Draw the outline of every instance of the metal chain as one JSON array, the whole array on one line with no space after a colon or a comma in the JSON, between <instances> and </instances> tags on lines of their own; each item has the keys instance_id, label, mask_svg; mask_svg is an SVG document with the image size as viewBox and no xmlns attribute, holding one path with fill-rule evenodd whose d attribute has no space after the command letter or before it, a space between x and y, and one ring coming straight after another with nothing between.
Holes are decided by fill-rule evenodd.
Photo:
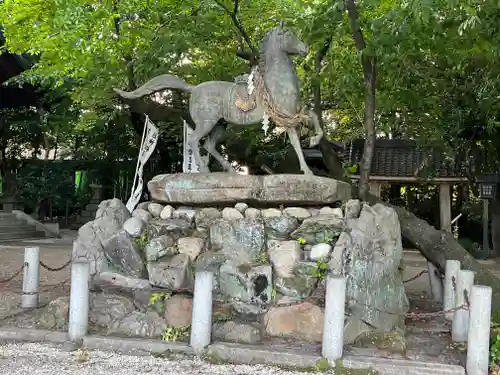
<instances>
[{"instance_id":1,"label":"metal chain","mask_svg":"<svg viewBox=\"0 0 500 375\"><path fill-rule=\"evenodd\" d=\"M71 258L70 260L61 266L59 267L53 268L47 265L42 261L40 259L40 266L51 272L56 272L60 271L64 269L71 264L72 260Z\"/></svg>"},{"instance_id":2,"label":"metal chain","mask_svg":"<svg viewBox=\"0 0 500 375\"><path fill-rule=\"evenodd\" d=\"M23 263L23 265L11 276L5 279L1 280L0 279L0 284L8 283L9 282L16 278L24 269L26 267L28 267L28 263Z\"/></svg>"},{"instance_id":3,"label":"metal chain","mask_svg":"<svg viewBox=\"0 0 500 375\"><path fill-rule=\"evenodd\" d=\"M403 283L407 283L413 281L417 279L423 275L428 273L428 271L426 270L424 270L422 271L416 275L412 277L409 279L403 281Z\"/></svg>"}]
</instances>

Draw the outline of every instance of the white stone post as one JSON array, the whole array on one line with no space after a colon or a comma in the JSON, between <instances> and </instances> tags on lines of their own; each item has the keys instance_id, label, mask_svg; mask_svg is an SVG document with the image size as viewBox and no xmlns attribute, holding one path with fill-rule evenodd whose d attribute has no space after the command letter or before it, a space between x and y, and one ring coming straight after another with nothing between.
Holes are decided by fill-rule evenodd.
<instances>
[{"instance_id":1,"label":"white stone post","mask_svg":"<svg viewBox=\"0 0 500 375\"><path fill-rule=\"evenodd\" d=\"M430 285L432 297L435 301L443 302L443 283L439 271L431 262L427 262L427 266Z\"/></svg>"},{"instance_id":2,"label":"white stone post","mask_svg":"<svg viewBox=\"0 0 500 375\"><path fill-rule=\"evenodd\" d=\"M211 343L212 315L212 301L213 280L214 276L213 272L207 271L197 271L195 277L191 330L190 344L196 354L202 354L203 350Z\"/></svg>"},{"instance_id":3,"label":"white stone post","mask_svg":"<svg viewBox=\"0 0 500 375\"><path fill-rule=\"evenodd\" d=\"M471 290L474 283L474 272L467 270L460 270L458 276L456 287L456 301L455 308L466 305L466 300L464 292L465 290L470 301ZM466 342L467 340L469 324L469 311L465 309L459 309L454 313L454 317L452 323L452 340L455 342Z\"/></svg>"},{"instance_id":4,"label":"white stone post","mask_svg":"<svg viewBox=\"0 0 500 375\"><path fill-rule=\"evenodd\" d=\"M326 295L325 302L324 321L322 345L322 356L329 361L334 361L340 359L343 354L344 317L345 311L346 280L345 277L338 275L330 275L327 279Z\"/></svg>"},{"instance_id":5,"label":"white stone post","mask_svg":"<svg viewBox=\"0 0 500 375\"><path fill-rule=\"evenodd\" d=\"M458 278L458 274L460 270L461 266L460 262L456 260L447 260L445 267L445 275L444 298L444 305L443 307L444 311L452 309L455 307L455 293L453 280L455 280L455 284ZM454 314L452 313L448 313L444 315L447 320L452 321Z\"/></svg>"},{"instance_id":6,"label":"white stone post","mask_svg":"<svg viewBox=\"0 0 500 375\"><path fill-rule=\"evenodd\" d=\"M34 308L38 307L39 297L40 271L40 247L25 247L24 262L23 284L21 304L22 308Z\"/></svg>"},{"instance_id":7,"label":"white stone post","mask_svg":"<svg viewBox=\"0 0 500 375\"><path fill-rule=\"evenodd\" d=\"M84 338L87 333L88 327L89 303L89 263L80 261L78 262L73 262L71 270L71 280L70 303L68 336L71 341L77 341Z\"/></svg>"},{"instance_id":8,"label":"white stone post","mask_svg":"<svg viewBox=\"0 0 500 375\"><path fill-rule=\"evenodd\" d=\"M490 321L491 313L492 287L477 285L472 286L470 301L470 311L467 354L466 370L468 375L479 375L488 374L489 360Z\"/></svg>"}]
</instances>

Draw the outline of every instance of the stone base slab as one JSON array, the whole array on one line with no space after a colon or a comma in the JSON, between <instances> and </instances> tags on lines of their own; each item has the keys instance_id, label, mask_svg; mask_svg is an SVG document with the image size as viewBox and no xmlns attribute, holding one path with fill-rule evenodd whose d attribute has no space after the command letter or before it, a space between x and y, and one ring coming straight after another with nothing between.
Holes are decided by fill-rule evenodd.
<instances>
[{"instance_id":1,"label":"stone base slab","mask_svg":"<svg viewBox=\"0 0 500 375\"><path fill-rule=\"evenodd\" d=\"M351 187L348 183L324 177L305 175L280 174L274 175L243 175L220 172L216 173L186 173L157 175L147 184L152 200L163 203L192 205L209 204L234 204L239 202L305 205L314 205L348 201L351 197Z\"/></svg>"},{"instance_id":2,"label":"stone base slab","mask_svg":"<svg viewBox=\"0 0 500 375\"><path fill-rule=\"evenodd\" d=\"M319 355L311 354L305 354L295 351L270 350L270 348L226 343L215 343L208 346L207 351L207 356L232 363L237 363L253 365L260 364L301 368L313 368L322 359ZM462 366L407 360L385 359L375 357L347 355L342 360L343 367L356 369L371 368L383 375L465 375L465 370ZM191 347L184 343L171 343L158 340L117 338L113 337L88 336L83 339L82 346L92 350L104 350L130 354L144 355L170 353L180 353L192 355L193 351ZM62 343L67 342L67 334L63 332L54 332L42 330L24 329L11 329L1 328L0 333L0 340ZM336 363L332 363L332 368Z\"/></svg>"}]
</instances>

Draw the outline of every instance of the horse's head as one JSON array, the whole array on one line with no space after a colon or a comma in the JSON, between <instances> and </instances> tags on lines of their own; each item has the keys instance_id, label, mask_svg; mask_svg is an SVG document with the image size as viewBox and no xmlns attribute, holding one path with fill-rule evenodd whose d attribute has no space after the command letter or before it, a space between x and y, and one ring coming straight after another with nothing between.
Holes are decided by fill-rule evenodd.
<instances>
[{"instance_id":1,"label":"horse's head","mask_svg":"<svg viewBox=\"0 0 500 375\"><path fill-rule=\"evenodd\" d=\"M308 48L306 44L300 40L298 38L291 30L286 27L281 23L279 27L276 27L270 30L268 34L264 40L271 44L270 48L278 48L285 53L291 56L299 55L300 56L306 56L308 53Z\"/></svg>"}]
</instances>

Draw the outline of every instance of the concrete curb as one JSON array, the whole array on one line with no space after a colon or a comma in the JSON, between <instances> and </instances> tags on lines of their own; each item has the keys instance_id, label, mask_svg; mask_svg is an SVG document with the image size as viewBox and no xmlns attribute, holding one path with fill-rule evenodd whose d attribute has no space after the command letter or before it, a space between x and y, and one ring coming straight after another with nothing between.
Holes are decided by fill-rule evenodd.
<instances>
[{"instance_id":1,"label":"concrete curb","mask_svg":"<svg viewBox=\"0 0 500 375\"><path fill-rule=\"evenodd\" d=\"M253 365L258 364L281 366L288 368L312 368L322 357L312 354L306 354L294 351L273 350L252 346L228 343L213 343L207 349L207 356L216 359L232 363ZM465 370L462 366L406 360L386 359L364 356L356 356L348 355L341 360L346 368L360 369L365 368L372 368L384 375L465 375ZM93 349L116 352L125 354L144 355L172 353L193 355L193 349L186 343L172 343L149 339L121 338L97 336L88 336L83 339L83 346L89 349ZM64 332L56 332L45 330L0 328L0 340L59 343L60 344L68 342L68 335Z\"/></svg>"}]
</instances>

